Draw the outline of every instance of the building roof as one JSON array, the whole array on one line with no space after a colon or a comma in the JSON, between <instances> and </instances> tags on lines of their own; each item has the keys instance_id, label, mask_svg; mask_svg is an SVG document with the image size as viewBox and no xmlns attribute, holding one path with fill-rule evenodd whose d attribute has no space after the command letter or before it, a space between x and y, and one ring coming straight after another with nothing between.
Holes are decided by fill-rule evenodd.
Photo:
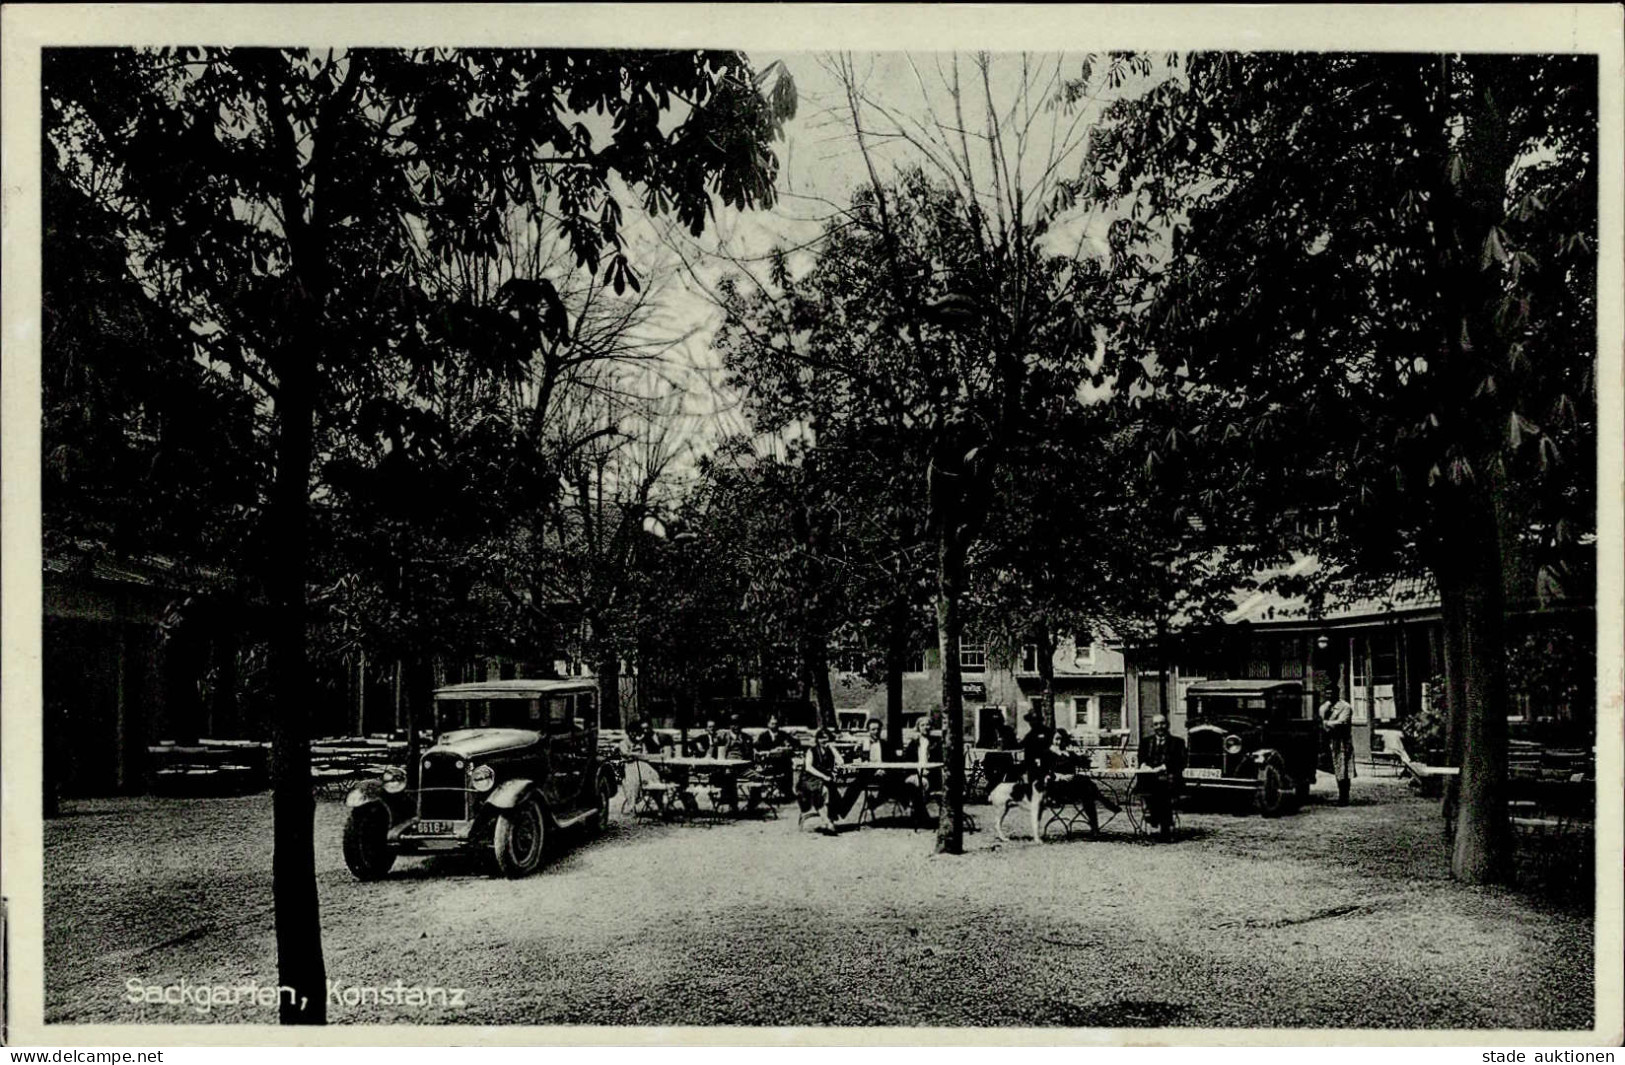
<instances>
[{"instance_id":1,"label":"building roof","mask_svg":"<svg viewBox=\"0 0 1625 1065\"><path fill-rule=\"evenodd\" d=\"M1439 607L1439 597L1430 579L1406 577L1395 580L1379 594L1363 594L1350 587L1341 595L1335 593L1329 597L1318 615L1313 615L1307 597L1262 588L1239 597L1236 608L1225 616L1225 624L1259 624L1320 623L1369 619L1399 613L1433 610ZM1318 571L1319 561L1312 556L1305 556L1287 568L1260 577L1261 584L1273 579L1306 577Z\"/></svg>"},{"instance_id":2,"label":"building roof","mask_svg":"<svg viewBox=\"0 0 1625 1065\"><path fill-rule=\"evenodd\" d=\"M120 558L102 550L77 545L71 550L51 550L43 557L43 573L46 578L59 577L122 585L173 590L191 590L197 581L173 559L156 555Z\"/></svg>"},{"instance_id":3,"label":"building roof","mask_svg":"<svg viewBox=\"0 0 1625 1065\"><path fill-rule=\"evenodd\" d=\"M462 700L514 698L560 692L595 690L597 685L593 678L583 677L518 679L474 682L449 686L435 690L434 697L445 700Z\"/></svg>"}]
</instances>

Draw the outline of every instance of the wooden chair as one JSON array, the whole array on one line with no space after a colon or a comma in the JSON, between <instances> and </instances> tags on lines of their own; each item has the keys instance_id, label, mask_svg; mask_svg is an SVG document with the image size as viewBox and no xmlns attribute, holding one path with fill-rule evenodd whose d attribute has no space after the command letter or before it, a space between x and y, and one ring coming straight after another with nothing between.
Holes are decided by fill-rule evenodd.
<instances>
[{"instance_id":1,"label":"wooden chair","mask_svg":"<svg viewBox=\"0 0 1625 1065\"><path fill-rule=\"evenodd\" d=\"M653 817L664 820L669 816L671 799L676 790L675 786L663 780L653 766L640 760L634 759L628 762L629 771L626 787L627 794L623 802L623 812L629 805L634 816Z\"/></svg>"}]
</instances>

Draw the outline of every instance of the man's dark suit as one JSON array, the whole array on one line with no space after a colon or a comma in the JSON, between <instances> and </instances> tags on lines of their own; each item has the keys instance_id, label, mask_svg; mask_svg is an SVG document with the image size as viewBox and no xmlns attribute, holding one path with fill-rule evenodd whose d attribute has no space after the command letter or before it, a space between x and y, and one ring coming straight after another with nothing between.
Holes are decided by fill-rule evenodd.
<instances>
[{"instance_id":1,"label":"man's dark suit","mask_svg":"<svg viewBox=\"0 0 1625 1065\"><path fill-rule=\"evenodd\" d=\"M1172 735L1160 737L1153 734L1142 738L1138 747L1139 762L1140 766L1167 766L1170 777L1176 779L1181 777L1186 765L1186 743L1179 737Z\"/></svg>"},{"instance_id":2,"label":"man's dark suit","mask_svg":"<svg viewBox=\"0 0 1625 1065\"><path fill-rule=\"evenodd\" d=\"M1172 828L1172 803L1180 788L1182 775L1186 765L1186 746L1181 738L1172 735L1161 737L1154 734L1142 738L1139 745L1139 766L1144 767L1161 767L1167 770L1167 780L1154 776L1140 776L1135 783L1145 798L1151 818L1159 827L1163 838L1170 838Z\"/></svg>"}]
</instances>

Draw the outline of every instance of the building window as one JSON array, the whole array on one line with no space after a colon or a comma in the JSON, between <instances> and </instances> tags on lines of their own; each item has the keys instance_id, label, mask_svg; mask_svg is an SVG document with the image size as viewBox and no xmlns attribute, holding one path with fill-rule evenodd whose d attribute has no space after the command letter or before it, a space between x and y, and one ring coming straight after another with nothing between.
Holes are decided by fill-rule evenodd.
<instances>
[{"instance_id":1,"label":"building window","mask_svg":"<svg viewBox=\"0 0 1625 1065\"><path fill-rule=\"evenodd\" d=\"M1072 701L1072 723L1071 727L1075 733L1091 728L1089 697L1085 696L1076 696Z\"/></svg>"},{"instance_id":2,"label":"building window","mask_svg":"<svg viewBox=\"0 0 1625 1065\"><path fill-rule=\"evenodd\" d=\"M1304 652L1302 640L1298 637L1285 637L1281 645L1281 663L1280 676L1285 679L1297 679L1304 677Z\"/></svg>"},{"instance_id":3,"label":"building window","mask_svg":"<svg viewBox=\"0 0 1625 1065\"><path fill-rule=\"evenodd\" d=\"M1074 637L1074 664L1078 667L1090 667L1094 665L1096 660L1096 652L1093 639L1086 635L1079 635Z\"/></svg>"},{"instance_id":4,"label":"building window","mask_svg":"<svg viewBox=\"0 0 1625 1065\"><path fill-rule=\"evenodd\" d=\"M1123 698L1121 694L1101 694L1097 699L1099 730L1103 732L1114 731L1122 731L1124 727Z\"/></svg>"},{"instance_id":5,"label":"building window","mask_svg":"<svg viewBox=\"0 0 1625 1065\"><path fill-rule=\"evenodd\" d=\"M926 652L923 648L913 652L905 659L903 668L905 673L914 674L923 674L927 671Z\"/></svg>"},{"instance_id":6,"label":"building window","mask_svg":"<svg viewBox=\"0 0 1625 1065\"><path fill-rule=\"evenodd\" d=\"M977 641L961 636L959 649L961 671L967 673L980 673L985 672L987 663L987 648L984 642Z\"/></svg>"},{"instance_id":7,"label":"building window","mask_svg":"<svg viewBox=\"0 0 1625 1065\"><path fill-rule=\"evenodd\" d=\"M1027 644L1022 646L1020 671L1024 673L1038 673L1038 650L1036 645Z\"/></svg>"},{"instance_id":8,"label":"building window","mask_svg":"<svg viewBox=\"0 0 1625 1065\"><path fill-rule=\"evenodd\" d=\"M1349 698L1353 708L1353 723L1363 725L1369 722L1372 696L1370 676L1367 665L1368 644L1365 637L1352 637L1349 639L1350 671L1351 676Z\"/></svg>"}]
</instances>

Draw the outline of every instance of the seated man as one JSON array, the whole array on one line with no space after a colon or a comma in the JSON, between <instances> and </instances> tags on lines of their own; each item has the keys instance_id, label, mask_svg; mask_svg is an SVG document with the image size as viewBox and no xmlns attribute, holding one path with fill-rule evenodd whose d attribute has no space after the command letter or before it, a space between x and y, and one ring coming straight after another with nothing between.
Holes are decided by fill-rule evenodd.
<instances>
[{"instance_id":1,"label":"seated man","mask_svg":"<svg viewBox=\"0 0 1625 1065\"><path fill-rule=\"evenodd\" d=\"M875 788L875 802L893 801L907 806L918 820L925 820L924 781L915 773L900 775L895 772L878 772L861 779L861 786ZM868 721L866 736L860 754L863 761L882 763L905 760L900 752L887 747L884 742L882 722L875 717Z\"/></svg>"},{"instance_id":2,"label":"seated man","mask_svg":"<svg viewBox=\"0 0 1625 1065\"><path fill-rule=\"evenodd\" d=\"M728 727L722 734L725 740L724 757L749 760L752 756L752 742L744 730L740 716L734 713L729 719Z\"/></svg>"},{"instance_id":3,"label":"seated man","mask_svg":"<svg viewBox=\"0 0 1625 1065\"><path fill-rule=\"evenodd\" d=\"M730 730L719 728L716 719L707 719L706 729L701 741L703 751L698 757L717 760L737 757L729 751L736 749L737 739ZM737 807L737 779L731 772L718 772L715 776L715 797L718 804Z\"/></svg>"},{"instance_id":4,"label":"seated man","mask_svg":"<svg viewBox=\"0 0 1625 1065\"><path fill-rule=\"evenodd\" d=\"M705 758L720 758L725 757L728 744L732 738L726 731L721 729L716 719L707 719L704 731L695 743L696 757Z\"/></svg>"},{"instance_id":5,"label":"seated man","mask_svg":"<svg viewBox=\"0 0 1625 1065\"><path fill-rule=\"evenodd\" d=\"M1135 790L1144 797L1150 820L1158 826L1163 840L1171 839L1172 830L1172 809L1180 788L1186 760L1186 749L1183 739L1170 735L1167 716L1157 715L1152 720L1152 733L1141 740L1139 747L1139 765L1142 771L1135 777ZM1145 773L1145 769L1157 769L1157 773Z\"/></svg>"},{"instance_id":6,"label":"seated man","mask_svg":"<svg viewBox=\"0 0 1625 1065\"><path fill-rule=\"evenodd\" d=\"M753 757L763 773L773 780L779 792L786 797L792 794L793 757L797 744L793 737L781 728L777 713L768 715L766 728L757 738L753 746Z\"/></svg>"}]
</instances>

